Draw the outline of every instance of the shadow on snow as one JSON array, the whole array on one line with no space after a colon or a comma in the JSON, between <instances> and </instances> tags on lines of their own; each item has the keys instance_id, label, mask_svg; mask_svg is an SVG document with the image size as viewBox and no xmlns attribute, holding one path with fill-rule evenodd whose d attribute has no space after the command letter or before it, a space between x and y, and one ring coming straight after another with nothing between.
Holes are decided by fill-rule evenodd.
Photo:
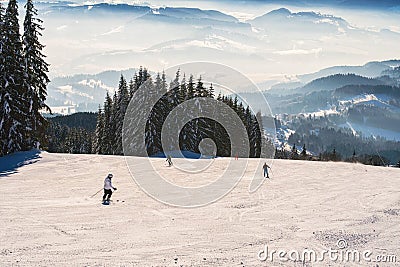
<instances>
[{"instance_id":1,"label":"shadow on snow","mask_svg":"<svg viewBox=\"0 0 400 267\"><path fill-rule=\"evenodd\" d=\"M18 152L8 155L1 157L0 158L0 177L4 177L18 172L18 168L27 165L37 162L41 157L40 155L41 151L35 149L33 150L21 152Z\"/></svg>"}]
</instances>

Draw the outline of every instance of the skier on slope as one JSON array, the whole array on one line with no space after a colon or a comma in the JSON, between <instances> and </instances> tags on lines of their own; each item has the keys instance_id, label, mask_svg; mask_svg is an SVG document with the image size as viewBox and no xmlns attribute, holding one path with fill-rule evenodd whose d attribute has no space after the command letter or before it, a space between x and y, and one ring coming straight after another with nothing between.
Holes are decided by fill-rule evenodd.
<instances>
[{"instance_id":1,"label":"skier on slope","mask_svg":"<svg viewBox=\"0 0 400 267\"><path fill-rule=\"evenodd\" d=\"M172 161L172 157L169 155L167 155L167 161L166 159L167 163L168 161L169 167L173 165Z\"/></svg>"},{"instance_id":2,"label":"skier on slope","mask_svg":"<svg viewBox=\"0 0 400 267\"><path fill-rule=\"evenodd\" d=\"M113 174L110 173L105 179L104 182L104 189L103 202L108 201L106 202L110 201L111 196L113 192L112 190L117 190L117 188L115 187L113 187L111 179L113 178Z\"/></svg>"},{"instance_id":3,"label":"skier on slope","mask_svg":"<svg viewBox=\"0 0 400 267\"><path fill-rule=\"evenodd\" d=\"M272 168L268 165L266 164L268 163L264 163L263 167L264 177L265 178L269 178L268 169L269 168L270 169Z\"/></svg>"}]
</instances>

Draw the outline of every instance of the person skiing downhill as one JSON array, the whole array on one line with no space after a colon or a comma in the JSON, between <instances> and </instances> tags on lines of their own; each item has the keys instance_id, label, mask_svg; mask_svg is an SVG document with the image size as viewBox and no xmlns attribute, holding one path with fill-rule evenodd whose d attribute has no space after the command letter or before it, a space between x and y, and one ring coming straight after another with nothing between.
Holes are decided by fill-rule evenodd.
<instances>
[{"instance_id":1,"label":"person skiing downhill","mask_svg":"<svg viewBox=\"0 0 400 267\"><path fill-rule=\"evenodd\" d=\"M166 161L168 162L169 166L168 167L172 166L173 165L172 161L172 157L169 155L167 155L167 160Z\"/></svg>"},{"instance_id":2,"label":"person skiing downhill","mask_svg":"<svg viewBox=\"0 0 400 267\"><path fill-rule=\"evenodd\" d=\"M110 200L111 196L113 192L112 190L117 190L117 188L112 185L112 183L111 179L113 178L113 174L110 173L105 179L104 182L104 189L103 202L107 201L108 203Z\"/></svg>"},{"instance_id":3,"label":"person skiing downhill","mask_svg":"<svg viewBox=\"0 0 400 267\"><path fill-rule=\"evenodd\" d=\"M271 167L265 163L264 162L263 168L264 174L264 178L269 178L268 169L269 167L271 170Z\"/></svg>"}]
</instances>

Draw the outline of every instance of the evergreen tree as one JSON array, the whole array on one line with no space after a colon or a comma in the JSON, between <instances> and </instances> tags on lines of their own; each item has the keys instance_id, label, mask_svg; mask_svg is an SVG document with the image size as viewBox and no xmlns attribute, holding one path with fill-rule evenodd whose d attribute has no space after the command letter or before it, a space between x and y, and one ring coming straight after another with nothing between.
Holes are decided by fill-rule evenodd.
<instances>
[{"instance_id":1,"label":"evergreen tree","mask_svg":"<svg viewBox=\"0 0 400 267\"><path fill-rule=\"evenodd\" d=\"M167 153L172 148L167 145L175 141L168 138L178 138L174 136L165 136L167 148L162 146L161 139L162 126L166 126L165 121L171 111L182 102L198 97L207 97L214 98L214 89L212 85L206 89L200 77L195 84L193 75L190 75L187 83L185 75L180 82L180 71L178 70L175 77L171 82L167 91L166 75L157 73L154 84L148 74L147 69L141 67L129 86L129 92L138 88L146 81L145 88L146 94L135 100L145 105L153 95L161 93L162 97L152 108L146 123L145 132L145 148L147 155L153 155L162 152ZM179 143L180 149L199 153L199 142L205 138L211 138L217 146L217 156L229 156L231 152L231 145L229 135L222 125L211 119L199 116L204 108L201 101L195 100L194 106L184 111L195 118L185 125L179 134ZM115 133L119 134L118 124L123 122L125 114L118 112L121 110L122 96L128 92L126 81L121 77L118 91L113 100L107 94L103 112L99 111L93 149L95 153L114 154L119 150L114 148L115 140ZM238 98L227 97L220 94L216 99L234 109L245 126L250 140L250 154L244 154L244 151L235 151L240 157L260 157L265 148L273 150L271 141L264 137L261 113L253 114L249 107L245 108ZM131 140L131 145L137 148L143 146L141 136ZM219 114L223 121L229 121L230 114ZM137 156L146 156L146 152L139 149ZM134 125L126 131L135 131ZM169 123L175 124L179 122L172 119ZM133 107L135 113L141 111ZM115 114L120 114L116 118ZM230 125L235 129L235 125Z\"/></svg>"},{"instance_id":2,"label":"evergreen tree","mask_svg":"<svg viewBox=\"0 0 400 267\"><path fill-rule=\"evenodd\" d=\"M97 154L101 154L103 153L103 149L104 143L103 144L104 136L104 130L105 132L104 125L104 114L103 114L101 109L99 105L99 107L97 121L93 146L93 152Z\"/></svg>"},{"instance_id":3,"label":"evergreen tree","mask_svg":"<svg viewBox=\"0 0 400 267\"><path fill-rule=\"evenodd\" d=\"M188 122L182 130L180 136L181 147L183 150L190 151L194 151L197 149L196 142L196 120L191 120L193 121ZM194 79L193 75L190 75L188 81L186 85L186 93L185 100L188 100L194 98L196 94ZM193 116L194 111L195 112L194 108L186 111L187 112Z\"/></svg>"},{"instance_id":4,"label":"evergreen tree","mask_svg":"<svg viewBox=\"0 0 400 267\"><path fill-rule=\"evenodd\" d=\"M266 145L264 141L264 131L263 127L262 120L261 112L259 110L256 114L254 122L254 134L255 138L251 143L250 141L250 146L254 146L255 148L255 152L252 156L251 154L250 157L254 157L258 158L261 156L262 148L262 147Z\"/></svg>"},{"instance_id":5,"label":"evergreen tree","mask_svg":"<svg viewBox=\"0 0 400 267\"><path fill-rule=\"evenodd\" d=\"M304 143L303 145L302 152L301 153L301 157L304 159L307 155L306 147Z\"/></svg>"},{"instance_id":6,"label":"evergreen tree","mask_svg":"<svg viewBox=\"0 0 400 267\"><path fill-rule=\"evenodd\" d=\"M180 70L181 69L178 69L176 73L176 75L174 79L175 80L172 80L170 84L169 89L172 90L175 88L179 87Z\"/></svg>"},{"instance_id":7,"label":"evergreen tree","mask_svg":"<svg viewBox=\"0 0 400 267\"><path fill-rule=\"evenodd\" d=\"M196 87L196 94L195 92L196 97L206 97L208 93L207 92L202 81L202 77L200 76L197 82Z\"/></svg>"},{"instance_id":8,"label":"evergreen tree","mask_svg":"<svg viewBox=\"0 0 400 267\"><path fill-rule=\"evenodd\" d=\"M122 130L124 118L129 102L129 93L127 83L123 75L121 75L116 102L115 127L115 142L114 153L117 154L121 154L123 153L122 142Z\"/></svg>"},{"instance_id":9,"label":"evergreen tree","mask_svg":"<svg viewBox=\"0 0 400 267\"><path fill-rule=\"evenodd\" d=\"M351 160L351 162L355 163L356 161L356 151L354 148Z\"/></svg>"},{"instance_id":10,"label":"evergreen tree","mask_svg":"<svg viewBox=\"0 0 400 267\"><path fill-rule=\"evenodd\" d=\"M110 147L111 151L109 153L113 155L117 155L120 153L117 150L118 145L116 144L117 136L117 125L122 122L118 122L118 96L117 91L115 91L113 96L111 110L111 118L109 126L110 128L110 138L111 142Z\"/></svg>"},{"instance_id":11,"label":"evergreen tree","mask_svg":"<svg viewBox=\"0 0 400 267\"><path fill-rule=\"evenodd\" d=\"M166 93L167 91L167 84L166 75L164 71L163 72L161 78L161 84L162 92Z\"/></svg>"},{"instance_id":12,"label":"evergreen tree","mask_svg":"<svg viewBox=\"0 0 400 267\"><path fill-rule=\"evenodd\" d=\"M298 152L296 147L296 143L295 145L294 143L291 151L291 159L298 159Z\"/></svg>"},{"instance_id":13,"label":"evergreen tree","mask_svg":"<svg viewBox=\"0 0 400 267\"><path fill-rule=\"evenodd\" d=\"M2 154L6 154L27 149L33 144L28 144L24 141L29 139L29 130L27 126L26 120L28 113L30 104L27 100L27 87L24 78L24 74L21 37L19 32L18 11L18 6L16 0L10 0L4 17L3 32L4 30L2 54L7 55L4 60L2 75L3 92L2 97L2 119L1 117L2 130L0 140L2 140L1 148Z\"/></svg>"},{"instance_id":14,"label":"evergreen tree","mask_svg":"<svg viewBox=\"0 0 400 267\"><path fill-rule=\"evenodd\" d=\"M189 79L187 86L187 97L185 98L190 99L191 99L195 97L195 93L194 78L192 74L191 76L190 74Z\"/></svg>"},{"instance_id":15,"label":"evergreen tree","mask_svg":"<svg viewBox=\"0 0 400 267\"><path fill-rule=\"evenodd\" d=\"M186 100L187 90L186 78L185 74L184 74L181 82L178 96L179 102L182 103Z\"/></svg>"},{"instance_id":16,"label":"evergreen tree","mask_svg":"<svg viewBox=\"0 0 400 267\"><path fill-rule=\"evenodd\" d=\"M136 91L134 79L130 79L129 84L129 93L130 99L131 99L133 95Z\"/></svg>"},{"instance_id":17,"label":"evergreen tree","mask_svg":"<svg viewBox=\"0 0 400 267\"><path fill-rule=\"evenodd\" d=\"M208 131L207 131L209 127L206 122L207 121L203 118L199 118L195 119L194 121L195 131L194 139L195 148L195 152L198 152L198 145L199 141L209 135ZM196 97L207 97L207 91L203 84L201 76L200 76L197 82L196 89L196 94L195 92ZM193 107L197 115L196 117L198 117L202 113L203 107L201 106L201 102L196 100L195 103L195 107Z\"/></svg>"},{"instance_id":18,"label":"evergreen tree","mask_svg":"<svg viewBox=\"0 0 400 267\"><path fill-rule=\"evenodd\" d=\"M108 92L107 91L106 98L104 105L104 127L103 134L101 142L102 146L101 152L104 154L112 154L112 147L114 139L113 136L113 128L112 123L113 125L112 118L112 110L113 102Z\"/></svg>"},{"instance_id":19,"label":"evergreen tree","mask_svg":"<svg viewBox=\"0 0 400 267\"><path fill-rule=\"evenodd\" d=\"M45 57L42 52L44 46L39 42L39 38L43 29L41 20L37 18L37 11L34 6L32 0L28 0L25 6L26 12L24 23L23 47L23 57L25 77L28 92L26 101L29 103L28 116L28 125L32 132L31 137L32 141L27 140L29 142L43 140L45 129L46 121L39 111L43 109L51 110L45 103L47 95L47 86L49 79L47 75L49 66L44 59Z\"/></svg>"},{"instance_id":20,"label":"evergreen tree","mask_svg":"<svg viewBox=\"0 0 400 267\"><path fill-rule=\"evenodd\" d=\"M337 148L333 148L333 151L330 157L330 160L336 161L337 156L336 149Z\"/></svg>"},{"instance_id":21,"label":"evergreen tree","mask_svg":"<svg viewBox=\"0 0 400 267\"><path fill-rule=\"evenodd\" d=\"M4 9L0 1L0 156L3 156L5 152L3 149L5 146L4 142L5 140L5 135L3 126L4 122L4 116L5 108L4 97L5 93L4 84L4 78L2 74L4 73L4 66L5 54L3 53L4 41L5 32L4 31Z\"/></svg>"},{"instance_id":22,"label":"evergreen tree","mask_svg":"<svg viewBox=\"0 0 400 267\"><path fill-rule=\"evenodd\" d=\"M165 98L161 98L152 109L149 115L148 122L147 120L145 138L146 142L146 148L148 155L153 155L161 151L162 151L161 136L161 132L163 124L167 114L164 108L168 107L168 103ZM160 84L160 80L156 81L157 84L155 86L151 78L148 78L146 84L147 96L152 97L158 92L155 90L162 90L162 81Z\"/></svg>"},{"instance_id":23,"label":"evergreen tree","mask_svg":"<svg viewBox=\"0 0 400 267\"><path fill-rule=\"evenodd\" d=\"M154 83L155 87L155 90L160 91L162 90L162 82L161 77L159 71L156 76L155 85Z\"/></svg>"},{"instance_id":24,"label":"evergreen tree","mask_svg":"<svg viewBox=\"0 0 400 267\"><path fill-rule=\"evenodd\" d=\"M213 86L212 82L209 88L208 95L208 96L212 98L216 97L215 96L215 91L213 87Z\"/></svg>"},{"instance_id":25,"label":"evergreen tree","mask_svg":"<svg viewBox=\"0 0 400 267\"><path fill-rule=\"evenodd\" d=\"M154 133L151 135L155 136L153 138L154 149L151 149L153 154L162 151L161 133L163 124L167 117L169 112L169 102L168 98L169 98L167 91L167 87L165 75L164 71L160 77L160 73L157 74L155 82L154 87L155 92L162 96L153 108L151 115L151 119L153 122L153 127Z\"/></svg>"}]
</instances>

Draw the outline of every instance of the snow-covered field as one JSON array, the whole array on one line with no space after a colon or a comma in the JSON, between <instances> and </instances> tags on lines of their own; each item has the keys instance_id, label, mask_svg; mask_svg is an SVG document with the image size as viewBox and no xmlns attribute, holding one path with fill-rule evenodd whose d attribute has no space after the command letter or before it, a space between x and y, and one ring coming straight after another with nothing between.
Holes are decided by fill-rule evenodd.
<instances>
[{"instance_id":1,"label":"snow-covered field","mask_svg":"<svg viewBox=\"0 0 400 267\"><path fill-rule=\"evenodd\" d=\"M348 250L371 250L373 259L378 254L397 255L397 264L400 260L400 169L367 166L355 164L273 160L272 175L255 194L248 193L249 177L245 176L235 189L218 202L204 207L192 209L176 208L159 203L141 191L130 176L123 157L113 156L50 154L44 152L38 155L23 155L0 158L0 192L2 199L0 211L1 222L0 235L0 266L329 266L376 266L376 263L334 263L327 258L321 263L305 262L284 262L277 259L260 262L257 254L266 245L271 249L296 250L301 251L307 248L319 251L330 248L337 249L337 240L346 241ZM104 177L109 172L114 173L114 184L118 189L113 196L113 203L109 206L101 206L101 193L91 198L102 186ZM229 159L216 159L214 173L218 174ZM176 169L165 167L165 174L180 176ZM152 163L163 168L166 160L154 158ZM250 161L246 175L256 166L256 161ZM30 158L33 163L22 166L17 163ZM385 263L378 266L399 266L395 263ZM207 171L204 178L212 178Z\"/></svg>"}]
</instances>

